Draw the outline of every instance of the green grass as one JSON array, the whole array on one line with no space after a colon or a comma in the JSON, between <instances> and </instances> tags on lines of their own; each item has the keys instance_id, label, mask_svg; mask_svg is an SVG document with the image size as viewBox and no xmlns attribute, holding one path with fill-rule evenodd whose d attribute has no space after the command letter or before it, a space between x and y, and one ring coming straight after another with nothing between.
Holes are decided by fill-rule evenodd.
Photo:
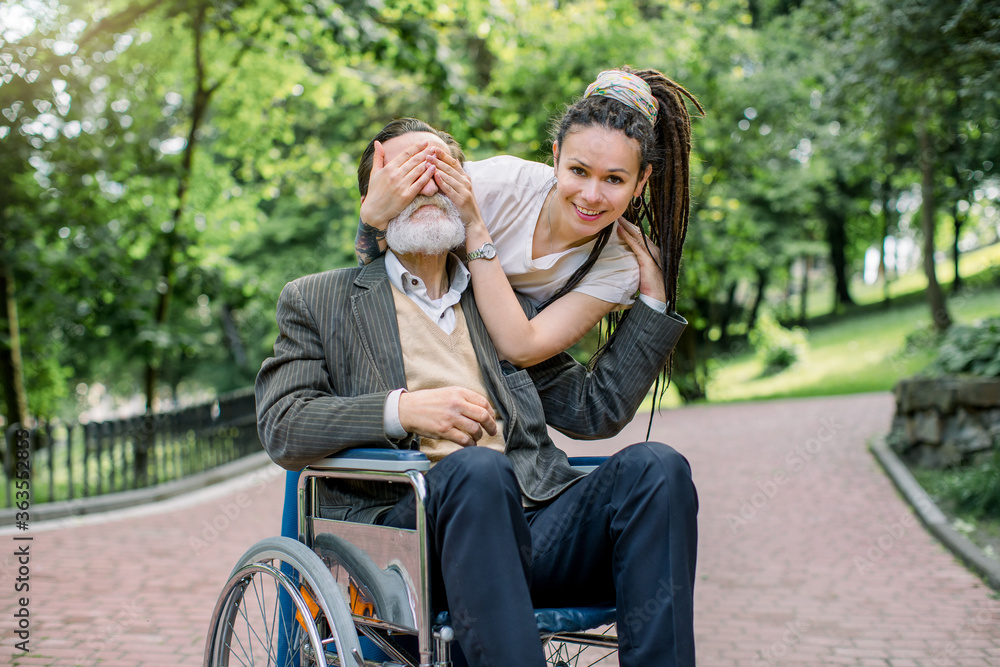
<instances>
[{"instance_id":1,"label":"green grass","mask_svg":"<svg viewBox=\"0 0 1000 667\"><path fill-rule=\"evenodd\" d=\"M823 314L808 333L809 350L803 359L784 372L764 378L762 363L753 352L744 348L711 362L707 396L711 402L843 394L890 390L899 379L918 373L932 360L931 349L905 350L905 337L919 330L930 330L929 308L922 293L927 280L919 271L900 277L894 284L893 302L887 308L878 303L882 298L881 286L869 286L868 291L854 290L859 307L840 315ZM1000 243L964 256L961 271L967 277L963 293L948 296L948 309L955 322L971 322L985 317L1000 315L1000 288L996 281L996 267L1000 265ZM940 274L946 288L953 276L950 263ZM665 398L664 406L680 404L674 391Z\"/></svg>"},{"instance_id":2,"label":"green grass","mask_svg":"<svg viewBox=\"0 0 1000 667\"><path fill-rule=\"evenodd\" d=\"M982 273L1000 265L1000 242L960 255L960 271L964 279ZM927 280L922 268L897 277L890 281L888 291L890 300L908 297L924 291L927 286ZM807 299L807 318L812 319L828 315L830 310L833 298L833 284L831 278L813 286L809 291ZM862 306L879 303L884 300L886 290L882 281L869 285L859 278L852 281L850 288L851 295L857 305ZM954 263L950 260L936 265L936 275L939 283L946 286L954 280ZM793 312L798 313L798 297L793 297Z\"/></svg>"},{"instance_id":3,"label":"green grass","mask_svg":"<svg viewBox=\"0 0 1000 667\"><path fill-rule=\"evenodd\" d=\"M810 330L808 335L809 349L804 359L786 371L770 377L761 377L762 363L752 352L741 355L716 369L708 385L709 400L727 401L782 397L844 394L888 390L901 378L913 375L928 364L932 353L926 349L905 351L905 336L930 325L928 305L914 304L849 316ZM956 322L969 322L1000 313L1000 289L992 287L975 290L949 300L950 311Z\"/></svg>"}]
</instances>

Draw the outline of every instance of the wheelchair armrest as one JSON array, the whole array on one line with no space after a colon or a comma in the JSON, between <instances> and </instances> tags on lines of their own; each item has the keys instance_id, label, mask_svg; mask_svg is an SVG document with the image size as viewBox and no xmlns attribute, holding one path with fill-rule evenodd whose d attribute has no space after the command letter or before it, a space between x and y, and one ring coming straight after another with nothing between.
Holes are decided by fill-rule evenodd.
<instances>
[{"instance_id":1,"label":"wheelchair armrest","mask_svg":"<svg viewBox=\"0 0 1000 667\"><path fill-rule=\"evenodd\" d=\"M356 448L343 451L324 459L315 462L307 467L314 469L368 470L380 472L401 472L410 471L425 472L430 469L430 462L424 454L415 450L405 450L382 448Z\"/></svg>"},{"instance_id":2,"label":"wheelchair armrest","mask_svg":"<svg viewBox=\"0 0 1000 667\"><path fill-rule=\"evenodd\" d=\"M581 456L579 457L568 457L569 463L574 469L588 474L598 467L602 463L610 457L604 456Z\"/></svg>"},{"instance_id":3,"label":"wheelchair armrest","mask_svg":"<svg viewBox=\"0 0 1000 667\"><path fill-rule=\"evenodd\" d=\"M398 472L410 470L425 472L430 469L430 462L424 454L415 450L403 450L383 448L353 448L312 463L309 468L320 469L372 470L382 472ZM591 472L609 457L603 456L585 456L581 457L569 457L569 463L574 469L587 473Z\"/></svg>"}]
</instances>

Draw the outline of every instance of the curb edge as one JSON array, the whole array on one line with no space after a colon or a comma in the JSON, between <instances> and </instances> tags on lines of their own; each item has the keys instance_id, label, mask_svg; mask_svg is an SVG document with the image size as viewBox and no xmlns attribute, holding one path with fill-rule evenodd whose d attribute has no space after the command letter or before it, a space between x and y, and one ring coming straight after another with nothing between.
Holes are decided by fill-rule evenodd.
<instances>
[{"instance_id":1,"label":"curb edge","mask_svg":"<svg viewBox=\"0 0 1000 667\"><path fill-rule=\"evenodd\" d=\"M897 456L883 441L880 440L870 445L869 449L906 501L911 505L926 528L946 547L981 578L992 589L1000 591L1000 561L989 558L978 546L951 526L946 517Z\"/></svg>"}]
</instances>

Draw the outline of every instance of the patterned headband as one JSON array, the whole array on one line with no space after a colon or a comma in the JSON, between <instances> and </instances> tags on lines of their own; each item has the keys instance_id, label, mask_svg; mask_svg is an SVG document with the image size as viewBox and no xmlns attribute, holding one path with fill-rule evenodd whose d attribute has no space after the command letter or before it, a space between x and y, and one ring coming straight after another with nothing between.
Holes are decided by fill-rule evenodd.
<instances>
[{"instance_id":1,"label":"patterned headband","mask_svg":"<svg viewBox=\"0 0 1000 667\"><path fill-rule=\"evenodd\" d=\"M633 74L618 70L609 70L600 73L597 78L586 90L584 97L598 95L613 98L636 109L655 125L657 110L657 103L651 92L650 86L641 78Z\"/></svg>"}]
</instances>

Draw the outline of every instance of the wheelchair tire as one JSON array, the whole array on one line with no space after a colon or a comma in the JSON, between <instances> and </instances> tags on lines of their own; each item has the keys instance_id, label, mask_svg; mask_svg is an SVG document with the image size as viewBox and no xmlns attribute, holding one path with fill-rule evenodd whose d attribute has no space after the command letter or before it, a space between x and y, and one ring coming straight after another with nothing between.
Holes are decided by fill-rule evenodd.
<instances>
[{"instance_id":1,"label":"wheelchair tire","mask_svg":"<svg viewBox=\"0 0 1000 667\"><path fill-rule=\"evenodd\" d=\"M362 586L373 602L376 617L402 627L415 627L415 621L411 610L405 581L398 569L389 568L385 570L379 568L364 551L346 540L334 534L325 533L315 536L314 546L318 555L334 569L338 567L344 568L352 581Z\"/></svg>"},{"instance_id":2,"label":"wheelchair tire","mask_svg":"<svg viewBox=\"0 0 1000 667\"><path fill-rule=\"evenodd\" d=\"M304 544L285 537L272 537L258 542L241 557L222 591L213 613L206 644L205 667L231 667L253 665L285 667L328 666L360 667L363 662L354 623L336 582L320 558ZM339 660L339 656L353 656L346 661Z\"/></svg>"}]
</instances>

